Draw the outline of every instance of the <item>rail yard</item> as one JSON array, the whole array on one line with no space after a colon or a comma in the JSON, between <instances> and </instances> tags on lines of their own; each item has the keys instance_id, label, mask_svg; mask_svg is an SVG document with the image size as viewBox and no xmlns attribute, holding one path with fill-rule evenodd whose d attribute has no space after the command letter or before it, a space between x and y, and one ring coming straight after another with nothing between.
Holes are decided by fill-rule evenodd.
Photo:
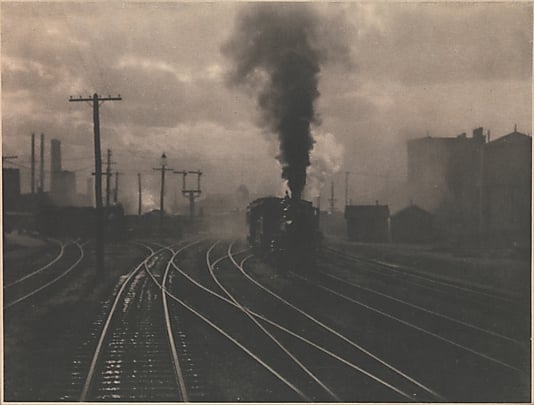
<instances>
[{"instance_id":1,"label":"rail yard","mask_svg":"<svg viewBox=\"0 0 534 405\"><path fill-rule=\"evenodd\" d=\"M90 242L81 241L51 240L25 254L7 252L4 273L5 401L183 401L358 402L525 401L529 394L529 297L457 280L447 280L426 272L361 256L333 243L324 245L313 264L279 272L274 264L255 256L244 241L201 236L177 240L167 239L139 240L110 244L105 252L109 270L103 283L95 284Z\"/></svg>"},{"instance_id":2,"label":"rail yard","mask_svg":"<svg viewBox=\"0 0 534 405\"><path fill-rule=\"evenodd\" d=\"M532 403L532 3L526 2L147 2L30 1L2 3L1 21L2 99L2 376L0 403L189 403Z\"/></svg>"}]
</instances>

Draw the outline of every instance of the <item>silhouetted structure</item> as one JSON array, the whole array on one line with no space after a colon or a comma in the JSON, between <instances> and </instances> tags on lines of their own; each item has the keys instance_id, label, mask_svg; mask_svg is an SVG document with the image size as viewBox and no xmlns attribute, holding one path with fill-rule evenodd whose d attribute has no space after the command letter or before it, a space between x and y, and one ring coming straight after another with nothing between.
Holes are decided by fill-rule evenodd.
<instances>
[{"instance_id":1,"label":"silhouetted structure","mask_svg":"<svg viewBox=\"0 0 534 405\"><path fill-rule=\"evenodd\" d=\"M531 186L532 138L519 132L515 131L487 144L485 149L484 192L483 218L486 235L491 241L508 243L530 243L531 211Z\"/></svg>"},{"instance_id":2,"label":"silhouetted structure","mask_svg":"<svg viewBox=\"0 0 534 405\"><path fill-rule=\"evenodd\" d=\"M76 200L76 182L75 173L71 171L62 170L61 153L61 142L56 139L51 139L51 168L50 199L55 205L66 206L73 205Z\"/></svg>"},{"instance_id":3,"label":"silhouetted structure","mask_svg":"<svg viewBox=\"0 0 534 405\"><path fill-rule=\"evenodd\" d=\"M469 238L480 229L480 201L482 189L483 155L485 140L482 128L478 128L473 131L473 136L469 139L465 133L453 138L443 137L438 138L428 137L408 141L408 185L410 196L414 203L436 215L436 221L437 225L447 237L457 238L463 235Z\"/></svg>"},{"instance_id":4,"label":"silhouetted structure","mask_svg":"<svg viewBox=\"0 0 534 405\"><path fill-rule=\"evenodd\" d=\"M15 168L2 168L2 186L3 208L4 211L15 210L19 204L21 192L20 187L20 170Z\"/></svg>"},{"instance_id":5,"label":"silhouetted structure","mask_svg":"<svg viewBox=\"0 0 534 405\"><path fill-rule=\"evenodd\" d=\"M389 209L387 205L379 205L377 201L377 205L350 205L345 207L345 218L347 222L347 232L349 240L364 242L389 242L388 224L389 218Z\"/></svg>"},{"instance_id":6,"label":"silhouetted structure","mask_svg":"<svg viewBox=\"0 0 534 405\"><path fill-rule=\"evenodd\" d=\"M411 205L399 211L391 217L390 223L391 229L391 238L394 243L424 243L432 241L435 237L435 234L433 226L433 215L427 211L415 205Z\"/></svg>"},{"instance_id":7,"label":"silhouetted structure","mask_svg":"<svg viewBox=\"0 0 534 405\"><path fill-rule=\"evenodd\" d=\"M531 205L531 137L516 131L487 143L481 127L473 130L473 136L469 138L462 134L454 138L434 138L428 137L408 141L408 185L411 199L418 205L435 215L435 227L440 231L440 236L446 239L465 242L494 241L507 244L530 241Z\"/></svg>"}]
</instances>

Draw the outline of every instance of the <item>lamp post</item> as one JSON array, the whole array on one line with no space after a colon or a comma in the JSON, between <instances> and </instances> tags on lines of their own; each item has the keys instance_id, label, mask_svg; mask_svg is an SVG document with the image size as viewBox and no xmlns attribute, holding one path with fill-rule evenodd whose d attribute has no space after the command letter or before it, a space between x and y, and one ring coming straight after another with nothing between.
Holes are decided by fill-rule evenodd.
<instances>
[{"instance_id":1,"label":"lamp post","mask_svg":"<svg viewBox=\"0 0 534 405\"><path fill-rule=\"evenodd\" d=\"M166 169L167 162L167 158L165 153L163 152L160 159L160 168L156 168L152 169L161 171L161 179L160 202L160 233L163 234L164 207L164 200L165 178L165 171L172 170L174 169Z\"/></svg>"}]
</instances>

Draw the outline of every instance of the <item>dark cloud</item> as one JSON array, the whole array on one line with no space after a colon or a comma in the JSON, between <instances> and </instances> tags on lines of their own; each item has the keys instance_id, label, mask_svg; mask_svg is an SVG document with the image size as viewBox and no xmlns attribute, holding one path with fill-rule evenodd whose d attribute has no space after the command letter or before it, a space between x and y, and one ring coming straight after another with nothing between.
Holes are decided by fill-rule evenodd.
<instances>
[{"instance_id":1,"label":"dark cloud","mask_svg":"<svg viewBox=\"0 0 534 405\"><path fill-rule=\"evenodd\" d=\"M66 157L81 160L92 154L92 119L89 105L67 102L69 95L122 94L122 103L105 103L101 111L103 146L115 149L124 172L153 167L163 149L176 158L176 164L207 167L211 173L206 179L211 189L223 191L238 181L246 163L245 180L275 190L279 180L275 161L276 145L265 141L255 127L255 105L243 93L225 86L222 74L231 68L219 49L232 33L235 18L241 10L253 9L255 5L236 3L179 3L3 2L1 15L2 113L3 146L8 153L28 156L31 131L62 139ZM318 18L313 20L313 43L325 61L338 58L336 65L323 64L318 75L320 96L313 115L320 118L322 132L332 134L344 148L344 171L403 173L405 139L421 135L452 136L481 125L492 130L493 138L511 131L515 122L523 132L531 131L532 5L524 3L324 3L307 5ZM354 176L354 190L363 193L379 186L380 177L368 177ZM347 38L352 59L343 44ZM297 10L295 19L307 18ZM133 154L145 157L136 161Z\"/></svg>"}]
</instances>

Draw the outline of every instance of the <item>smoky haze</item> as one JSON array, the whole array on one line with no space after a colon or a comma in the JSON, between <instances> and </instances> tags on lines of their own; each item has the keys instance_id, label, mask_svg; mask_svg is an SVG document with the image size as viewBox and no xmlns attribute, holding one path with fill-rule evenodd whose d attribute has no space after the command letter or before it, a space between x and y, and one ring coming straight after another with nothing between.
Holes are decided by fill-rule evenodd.
<instances>
[{"instance_id":1,"label":"smoky haze","mask_svg":"<svg viewBox=\"0 0 534 405\"><path fill-rule=\"evenodd\" d=\"M314 142L311 131L311 124L320 125L320 120L315 107L315 102L320 94L318 89L321 66L331 57L334 50L343 55L347 53L348 47L340 46L338 42L329 44L323 28L327 25L313 8L301 5L270 5L262 4L246 8L238 17L235 30L231 38L223 45L222 50L232 64L228 77L228 84L246 87L257 95L257 105L261 113L260 126L265 130L278 135L279 151L277 158L282 168L282 178L286 179L293 198L300 198L306 184L306 172L310 164L310 153L313 148Z\"/></svg>"}]
</instances>

